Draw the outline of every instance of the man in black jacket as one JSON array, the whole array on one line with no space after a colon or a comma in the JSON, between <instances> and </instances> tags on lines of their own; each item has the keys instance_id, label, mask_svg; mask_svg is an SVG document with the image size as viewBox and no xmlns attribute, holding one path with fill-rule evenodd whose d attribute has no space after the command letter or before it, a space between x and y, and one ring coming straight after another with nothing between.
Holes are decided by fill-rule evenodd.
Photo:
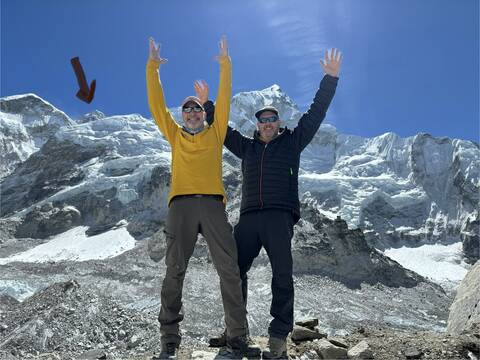
<instances>
[{"instance_id":1,"label":"man in black jacket","mask_svg":"<svg viewBox=\"0 0 480 360\"><path fill-rule=\"evenodd\" d=\"M229 126L224 144L229 150L242 160L242 172L243 176L240 218L234 230L238 251L238 261L242 283L243 297L246 305L247 297L247 273L263 245L270 260L273 276L271 285L272 293L271 314L273 318L269 326L269 351L264 351L263 358L275 359L287 357L286 338L293 328L294 286L293 288L291 241L293 234L293 227L300 217L300 210L298 194L298 176L301 152L312 140L324 118L335 93L342 57L338 49L332 49L321 63L326 74L321 82L312 104L307 112L300 119L295 129L282 128L278 110L272 106L263 107L254 114L257 119L257 130L252 138L245 136ZM207 119L213 119L214 105L208 98L208 89L205 83L195 82L195 89L205 108ZM222 345L222 339L211 339L211 343Z\"/></svg>"}]
</instances>

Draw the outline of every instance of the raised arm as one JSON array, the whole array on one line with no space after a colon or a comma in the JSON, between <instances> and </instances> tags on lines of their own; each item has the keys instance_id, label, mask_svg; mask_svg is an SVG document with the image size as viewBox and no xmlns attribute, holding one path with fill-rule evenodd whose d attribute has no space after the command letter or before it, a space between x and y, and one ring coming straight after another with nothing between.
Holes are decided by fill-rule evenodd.
<instances>
[{"instance_id":1,"label":"raised arm","mask_svg":"<svg viewBox=\"0 0 480 360\"><path fill-rule=\"evenodd\" d=\"M220 54L216 58L220 65L220 79L215 109L213 126L221 143L223 143L226 135L230 110L231 97L232 89L231 60L228 54L228 47L225 35L220 42Z\"/></svg>"},{"instance_id":2,"label":"raised arm","mask_svg":"<svg viewBox=\"0 0 480 360\"><path fill-rule=\"evenodd\" d=\"M244 136L238 131L228 126L226 136L224 141L224 145L235 155L240 158L242 158L246 144L250 139ZM200 82L195 80L194 88L198 98L199 98L203 105L206 113L206 120L209 125L213 125L215 110L215 106L211 100L208 100L209 95L208 84L203 80Z\"/></svg>"},{"instance_id":3,"label":"raised arm","mask_svg":"<svg viewBox=\"0 0 480 360\"><path fill-rule=\"evenodd\" d=\"M160 44L156 45L154 39L150 37L149 44L149 57L146 68L146 77L148 100L150 111L157 125L169 143L173 145L173 140L179 127L168 110L165 101L163 90L159 76L159 71L160 65L165 63L168 61L160 57Z\"/></svg>"},{"instance_id":4,"label":"raised arm","mask_svg":"<svg viewBox=\"0 0 480 360\"><path fill-rule=\"evenodd\" d=\"M213 102L209 98L209 89L207 84L205 80L197 81L197 79L194 83L194 90L197 96L200 100L203 105L204 109L206 113L205 121L211 126L214 121L214 113L215 108Z\"/></svg>"},{"instance_id":5,"label":"raised arm","mask_svg":"<svg viewBox=\"0 0 480 360\"><path fill-rule=\"evenodd\" d=\"M325 59L321 63L322 67L326 74L320 84L319 88L309 109L301 118L297 126L294 130L294 135L299 151L302 151L310 143L325 117L326 113L335 93L342 59L341 53L336 49L332 49L329 55L328 50L325 54Z\"/></svg>"},{"instance_id":6,"label":"raised arm","mask_svg":"<svg viewBox=\"0 0 480 360\"><path fill-rule=\"evenodd\" d=\"M243 135L237 130L232 128L233 127L228 126L227 131L226 137L224 143L228 150L241 159L242 159L246 148L249 142L253 141L252 139L247 137Z\"/></svg>"}]
</instances>

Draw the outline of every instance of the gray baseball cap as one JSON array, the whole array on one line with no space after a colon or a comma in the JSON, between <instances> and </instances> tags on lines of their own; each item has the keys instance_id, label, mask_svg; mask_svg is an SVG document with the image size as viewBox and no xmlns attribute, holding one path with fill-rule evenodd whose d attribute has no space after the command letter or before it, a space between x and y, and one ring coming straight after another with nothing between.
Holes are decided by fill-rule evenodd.
<instances>
[{"instance_id":1,"label":"gray baseball cap","mask_svg":"<svg viewBox=\"0 0 480 360\"><path fill-rule=\"evenodd\" d=\"M271 106L266 106L256 111L255 116L258 120L262 113L266 111L270 111L274 113L278 116L279 116L279 112L278 111L275 107Z\"/></svg>"},{"instance_id":2,"label":"gray baseball cap","mask_svg":"<svg viewBox=\"0 0 480 360\"><path fill-rule=\"evenodd\" d=\"M203 109L204 109L203 105L198 97L193 96L189 96L183 100L182 105L182 109L187 103L191 102L195 103Z\"/></svg>"}]
</instances>

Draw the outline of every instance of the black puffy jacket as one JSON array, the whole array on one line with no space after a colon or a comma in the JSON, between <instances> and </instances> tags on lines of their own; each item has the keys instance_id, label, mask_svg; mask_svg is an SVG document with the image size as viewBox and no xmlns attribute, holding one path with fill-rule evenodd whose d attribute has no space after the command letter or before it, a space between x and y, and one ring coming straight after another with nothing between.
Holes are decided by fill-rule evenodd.
<instances>
[{"instance_id":1,"label":"black puffy jacket","mask_svg":"<svg viewBox=\"0 0 480 360\"><path fill-rule=\"evenodd\" d=\"M292 210L296 223L300 217L300 210L298 194L298 176L301 152L310 143L326 115L327 110L335 93L338 78L325 75L321 82L312 104L309 109L300 119L295 129L282 128L279 135L267 144L260 140L258 131L254 132L253 138L247 137L231 127L228 128L224 145L233 153L242 160L242 168L243 180L242 187L241 214L254 210L273 208ZM214 105L210 101L204 104L207 115L207 121L213 119Z\"/></svg>"}]
</instances>

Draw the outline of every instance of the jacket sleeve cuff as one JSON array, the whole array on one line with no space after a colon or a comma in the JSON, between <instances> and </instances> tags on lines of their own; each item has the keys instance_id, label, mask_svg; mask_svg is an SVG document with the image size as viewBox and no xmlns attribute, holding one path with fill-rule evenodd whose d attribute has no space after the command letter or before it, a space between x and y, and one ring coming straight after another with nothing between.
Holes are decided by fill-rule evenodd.
<instances>
[{"instance_id":1,"label":"jacket sleeve cuff","mask_svg":"<svg viewBox=\"0 0 480 360\"><path fill-rule=\"evenodd\" d=\"M155 60L149 59L147 62L147 69L150 70L157 70L159 68L160 62Z\"/></svg>"},{"instance_id":2,"label":"jacket sleeve cuff","mask_svg":"<svg viewBox=\"0 0 480 360\"><path fill-rule=\"evenodd\" d=\"M213 108L214 106L213 102L211 100L207 100L203 105L205 111L207 111Z\"/></svg>"},{"instance_id":3,"label":"jacket sleeve cuff","mask_svg":"<svg viewBox=\"0 0 480 360\"><path fill-rule=\"evenodd\" d=\"M334 84L337 84L339 79L339 77L332 76L327 74L325 74L323 79L327 82Z\"/></svg>"},{"instance_id":4,"label":"jacket sleeve cuff","mask_svg":"<svg viewBox=\"0 0 480 360\"><path fill-rule=\"evenodd\" d=\"M225 56L227 57L220 57L219 60L220 65L231 65L231 60L230 56Z\"/></svg>"},{"instance_id":5,"label":"jacket sleeve cuff","mask_svg":"<svg viewBox=\"0 0 480 360\"><path fill-rule=\"evenodd\" d=\"M320 88L329 89L334 89L338 86L337 85L339 78L326 74L321 81L319 86L319 90Z\"/></svg>"}]
</instances>

